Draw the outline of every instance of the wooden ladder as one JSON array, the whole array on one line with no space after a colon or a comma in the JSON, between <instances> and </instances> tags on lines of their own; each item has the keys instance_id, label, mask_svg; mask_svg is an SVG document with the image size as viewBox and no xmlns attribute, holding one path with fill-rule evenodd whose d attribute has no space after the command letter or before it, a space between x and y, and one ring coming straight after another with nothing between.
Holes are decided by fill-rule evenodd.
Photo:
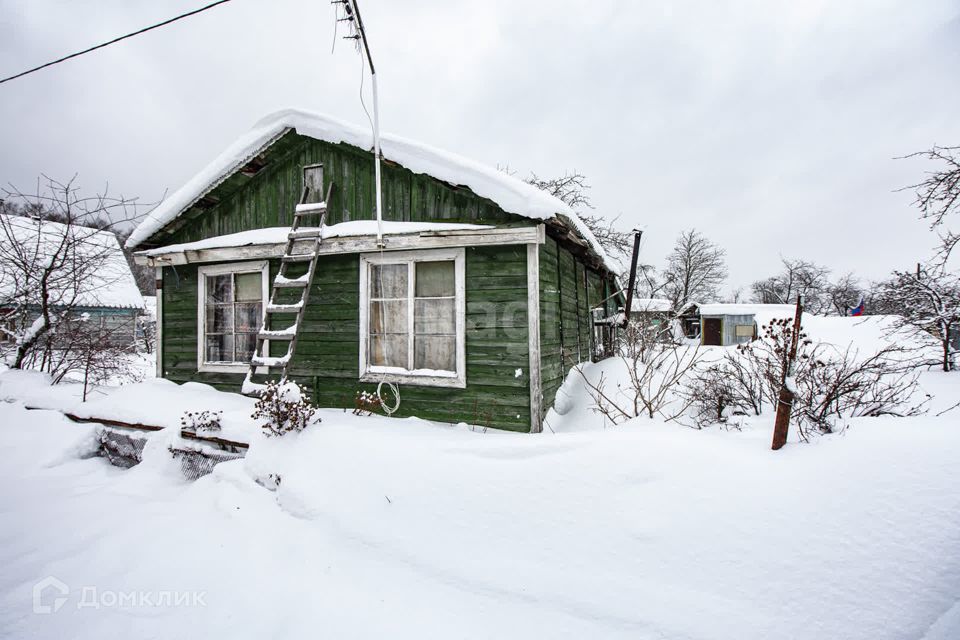
<instances>
[{"instance_id":1,"label":"wooden ladder","mask_svg":"<svg viewBox=\"0 0 960 640\"><path fill-rule=\"evenodd\" d=\"M329 183L323 200L316 199L322 192L323 175L322 164L305 166L303 170L303 189L300 202L296 207L278 273L272 284L269 301L264 310L262 324L257 336L255 349L251 357L250 366L242 385L242 394L258 396L266 386L253 381L257 368L281 369L280 382L286 382L296 347L316 269L327 212L327 203L332 193L333 181ZM292 325L276 330L272 321L272 316L296 314ZM287 341L287 352L282 356L270 356L269 347L271 341ZM318 226L306 230L299 230L304 218L320 215ZM296 243L303 240L314 240L310 248L306 253L293 253ZM282 294L299 290L300 296L298 301L281 301ZM306 272L294 277L290 277L290 270L307 265Z\"/></svg>"}]
</instances>

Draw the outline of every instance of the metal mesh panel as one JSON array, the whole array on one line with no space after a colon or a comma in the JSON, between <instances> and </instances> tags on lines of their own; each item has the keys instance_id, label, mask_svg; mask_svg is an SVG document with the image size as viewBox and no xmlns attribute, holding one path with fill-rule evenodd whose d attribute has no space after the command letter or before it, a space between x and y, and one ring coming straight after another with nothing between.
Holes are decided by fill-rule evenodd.
<instances>
[{"instance_id":1,"label":"metal mesh panel","mask_svg":"<svg viewBox=\"0 0 960 640\"><path fill-rule=\"evenodd\" d=\"M130 468L142 462L142 454L147 438L142 434L103 427L97 432L100 443L98 455L107 458L112 465L123 468Z\"/></svg>"},{"instance_id":2,"label":"metal mesh panel","mask_svg":"<svg viewBox=\"0 0 960 640\"><path fill-rule=\"evenodd\" d=\"M243 458L242 454L223 452L219 451L215 452L211 451L169 447L174 459L180 461L181 471L186 479L192 481L209 474L218 463Z\"/></svg>"}]
</instances>

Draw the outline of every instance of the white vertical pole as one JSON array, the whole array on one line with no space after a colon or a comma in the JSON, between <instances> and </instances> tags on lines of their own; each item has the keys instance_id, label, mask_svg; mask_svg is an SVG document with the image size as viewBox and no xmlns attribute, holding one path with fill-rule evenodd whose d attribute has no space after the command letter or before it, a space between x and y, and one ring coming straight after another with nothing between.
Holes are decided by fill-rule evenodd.
<instances>
[{"instance_id":1,"label":"white vertical pole","mask_svg":"<svg viewBox=\"0 0 960 640\"><path fill-rule=\"evenodd\" d=\"M362 20L356 0L349 0L349 7L355 21L356 30L364 50L371 73L374 111L373 121L374 150L375 154L375 201L377 225L377 243L379 247L383 247L382 232L382 207L381 184L381 160L379 124L379 115L378 94L376 72L372 59Z\"/></svg>"},{"instance_id":2,"label":"white vertical pole","mask_svg":"<svg viewBox=\"0 0 960 640\"><path fill-rule=\"evenodd\" d=\"M379 114L378 101L377 80L376 73L372 71L371 75L372 81L373 101L373 105L375 166L375 201L377 224L377 243L378 247L383 247L382 232L382 206L381 183L381 158L379 124Z\"/></svg>"}]
</instances>

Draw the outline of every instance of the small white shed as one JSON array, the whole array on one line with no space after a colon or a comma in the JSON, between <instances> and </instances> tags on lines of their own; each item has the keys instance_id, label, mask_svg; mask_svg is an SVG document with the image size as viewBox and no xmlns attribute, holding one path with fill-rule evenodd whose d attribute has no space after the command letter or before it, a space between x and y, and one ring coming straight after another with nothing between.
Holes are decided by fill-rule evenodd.
<instances>
[{"instance_id":1,"label":"small white shed","mask_svg":"<svg viewBox=\"0 0 960 640\"><path fill-rule=\"evenodd\" d=\"M793 318L795 308L791 305L760 304L720 303L699 305L700 329L701 343L705 345L724 346L735 345L750 342L758 336L760 326L773 318Z\"/></svg>"}]
</instances>

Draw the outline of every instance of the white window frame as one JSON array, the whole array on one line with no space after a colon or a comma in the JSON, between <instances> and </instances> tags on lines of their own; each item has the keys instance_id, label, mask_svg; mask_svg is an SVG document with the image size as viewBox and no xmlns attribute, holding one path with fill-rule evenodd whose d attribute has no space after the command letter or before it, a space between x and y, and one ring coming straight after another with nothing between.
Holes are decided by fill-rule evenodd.
<instances>
[{"instance_id":1,"label":"white window frame","mask_svg":"<svg viewBox=\"0 0 960 640\"><path fill-rule=\"evenodd\" d=\"M360 282L359 363L360 381L367 382L385 381L420 386L466 388L465 322L465 252L463 247L446 249L399 251L360 254ZM370 293L369 286L370 265L408 263L408 273L413 273L415 262L454 261L455 287L456 341L455 371L442 375L418 373L414 370L399 370L395 367L385 367L372 365L368 362ZM409 331L413 332L414 294L414 277L408 277L408 295Z\"/></svg>"},{"instance_id":2,"label":"white window frame","mask_svg":"<svg viewBox=\"0 0 960 640\"><path fill-rule=\"evenodd\" d=\"M262 325L269 296L269 261L248 261L198 267L198 304L197 363L198 371L205 372L227 372L231 373L244 372L250 367L249 362L223 363L225 362L207 363L205 359L206 353L205 345L206 341L205 329L206 325L206 280L208 276L230 274L261 273L261 296L262 308L261 325ZM269 353L269 344L265 342L264 352Z\"/></svg>"}]
</instances>

